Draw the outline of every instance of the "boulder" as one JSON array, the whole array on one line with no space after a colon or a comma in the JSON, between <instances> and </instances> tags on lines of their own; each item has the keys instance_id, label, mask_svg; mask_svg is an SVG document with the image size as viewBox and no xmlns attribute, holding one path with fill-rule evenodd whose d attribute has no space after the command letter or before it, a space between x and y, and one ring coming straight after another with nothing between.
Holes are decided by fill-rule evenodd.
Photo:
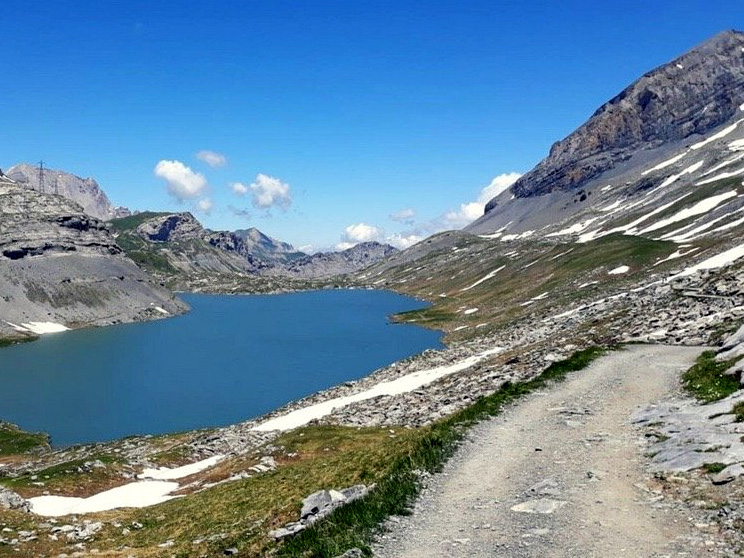
<instances>
[{"instance_id":1,"label":"boulder","mask_svg":"<svg viewBox=\"0 0 744 558\"><path fill-rule=\"evenodd\" d=\"M31 504L16 493L3 487L0 487L0 508L23 511L24 512L30 512L31 508Z\"/></svg>"}]
</instances>

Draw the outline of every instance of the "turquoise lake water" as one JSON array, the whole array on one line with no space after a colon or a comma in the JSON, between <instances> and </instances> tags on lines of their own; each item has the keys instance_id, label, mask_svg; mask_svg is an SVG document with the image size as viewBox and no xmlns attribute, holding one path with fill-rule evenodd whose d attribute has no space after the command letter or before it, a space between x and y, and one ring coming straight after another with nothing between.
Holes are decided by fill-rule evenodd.
<instances>
[{"instance_id":1,"label":"turquoise lake water","mask_svg":"<svg viewBox=\"0 0 744 558\"><path fill-rule=\"evenodd\" d=\"M266 413L286 403L340 383L365 376L380 367L430 348L441 348L441 333L406 324L389 324L390 314L424 307L422 302L386 291L336 290L265 296L182 295L193 310L185 315L160 321L67 332L43 336L39 341L0 349L0 419L16 423L24 429L51 433L53 446L109 440L133 434L155 434L231 424Z\"/></svg>"}]
</instances>

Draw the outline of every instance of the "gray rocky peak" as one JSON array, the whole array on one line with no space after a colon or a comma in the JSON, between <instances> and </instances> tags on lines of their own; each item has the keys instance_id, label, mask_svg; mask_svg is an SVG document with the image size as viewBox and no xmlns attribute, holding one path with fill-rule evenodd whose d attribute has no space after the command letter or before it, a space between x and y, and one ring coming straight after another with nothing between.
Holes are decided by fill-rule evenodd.
<instances>
[{"instance_id":1,"label":"gray rocky peak","mask_svg":"<svg viewBox=\"0 0 744 558\"><path fill-rule=\"evenodd\" d=\"M553 145L548 156L512 186L510 191L518 198L538 196L557 190L570 190L579 188L587 181L627 159L639 150L653 148L666 143L706 134L732 119L744 102L744 33L732 30L720 33L678 58L647 73L598 109L588 121L567 137ZM496 206L495 198L486 205L486 214Z\"/></svg>"},{"instance_id":2,"label":"gray rocky peak","mask_svg":"<svg viewBox=\"0 0 744 558\"><path fill-rule=\"evenodd\" d=\"M145 239L154 242L163 242L193 238L199 238L204 234L204 230L202 226L194 217L191 213L187 212L173 214L159 215L146 221L137 227L137 233Z\"/></svg>"},{"instance_id":3,"label":"gray rocky peak","mask_svg":"<svg viewBox=\"0 0 744 558\"><path fill-rule=\"evenodd\" d=\"M131 212L125 208L114 207L104 192L93 178L83 178L61 170L50 169L44 168L44 185L40 184L40 175L38 166L23 163L12 167L6 172L7 177L13 180L19 185L47 194L57 194L74 201L80 205L85 213L102 220L106 220L127 215Z\"/></svg>"}]
</instances>

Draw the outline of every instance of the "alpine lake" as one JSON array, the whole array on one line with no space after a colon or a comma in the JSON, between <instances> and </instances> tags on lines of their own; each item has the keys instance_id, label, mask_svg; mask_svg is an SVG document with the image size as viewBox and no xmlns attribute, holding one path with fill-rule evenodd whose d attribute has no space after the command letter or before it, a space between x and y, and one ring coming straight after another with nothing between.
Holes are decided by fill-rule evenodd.
<instances>
[{"instance_id":1,"label":"alpine lake","mask_svg":"<svg viewBox=\"0 0 744 558\"><path fill-rule=\"evenodd\" d=\"M287 403L344 382L360 378L379 368L431 348L442 348L441 333L409 324L391 324L389 315L426 306L420 301L386 291L362 290L329 290L277 295L180 295L193 308L187 314L158 321L70 331L42 336L39 341L0 348L0 419L17 424L25 430L49 432L55 447L111 440L131 435L158 434L227 425L259 416Z\"/></svg>"}]
</instances>

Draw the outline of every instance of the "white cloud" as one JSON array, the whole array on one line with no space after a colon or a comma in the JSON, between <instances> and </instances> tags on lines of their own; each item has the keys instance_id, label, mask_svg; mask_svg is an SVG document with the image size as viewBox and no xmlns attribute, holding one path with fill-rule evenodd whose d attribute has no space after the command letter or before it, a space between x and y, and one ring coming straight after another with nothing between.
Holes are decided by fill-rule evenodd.
<instances>
[{"instance_id":1,"label":"white cloud","mask_svg":"<svg viewBox=\"0 0 744 558\"><path fill-rule=\"evenodd\" d=\"M208 165L213 168L220 167L224 166L227 162L227 158L222 154L218 153L208 150L202 150L196 153L196 158L204 162Z\"/></svg>"},{"instance_id":2,"label":"white cloud","mask_svg":"<svg viewBox=\"0 0 744 558\"><path fill-rule=\"evenodd\" d=\"M276 206L285 211L289 208L292 202L290 185L276 178L260 173L258 173L254 182L250 184L249 188L252 193L252 202L255 207L267 209Z\"/></svg>"},{"instance_id":3,"label":"white cloud","mask_svg":"<svg viewBox=\"0 0 744 558\"><path fill-rule=\"evenodd\" d=\"M199 200L197 206L200 211L206 214L210 214L213 207L213 203L211 199L207 198Z\"/></svg>"},{"instance_id":4,"label":"white cloud","mask_svg":"<svg viewBox=\"0 0 744 558\"><path fill-rule=\"evenodd\" d=\"M390 215L390 219L394 221L412 225L416 216L416 211L410 208L407 208Z\"/></svg>"},{"instance_id":5,"label":"white cloud","mask_svg":"<svg viewBox=\"0 0 744 558\"><path fill-rule=\"evenodd\" d=\"M382 237L382 230L377 227L365 224L366 223L358 223L346 227L343 238L343 240L350 242L368 242L378 240Z\"/></svg>"},{"instance_id":6,"label":"white cloud","mask_svg":"<svg viewBox=\"0 0 744 558\"><path fill-rule=\"evenodd\" d=\"M176 160L160 160L154 168L154 174L166 181L168 193L180 201L197 198L202 195L207 187L207 179L201 174L195 172L181 162Z\"/></svg>"},{"instance_id":7,"label":"white cloud","mask_svg":"<svg viewBox=\"0 0 744 558\"><path fill-rule=\"evenodd\" d=\"M229 184L231 189L236 195L243 196L248 193L249 189L247 185L237 182Z\"/></svg>"},{"instance_id":8,"label":"white cloud","mask_svg":"<svg viewBox=\"0 0 744 558\"><path fill-rule=\"evenodd\" d=\"M342 241L335 245L334 248L337 251L343 251L353 247L359 243L353 242L348 242Z\"/></svg>"},{"instance_id":9,"label":"white cloud","mask_svg":"<svg viewBox=\"0 0 744 558\"><path fill-rule=\"evenodd\" d=\"M517 180L521 177L521 174L516 172L502 174L495 177L490 184L484 187L480 192L476 201L461 204L457 210L447 212L442 218L443 229L461 228L476 220L483 215L486 203L509 188Z\"/></svg>"},{"instance_id":10,"label":"white cloud","mask_svg":"<svg viewBox=\"0 0 744 558\"><path fill-rule=\"evenodd\" d=\"M424 237L419 235L413 234L406 235L404 234L393 234L385 238L385 242L401 250L407 249L417 243L424 239Z\"/></svg>"},{"instance_id":11,"label":"white cloud","mask_svg":"<svg viewBox=\"0 0 744 558\"><path fill-rule=\"evenodd\" d=\"M493 178L490 184L481 190L478 201L484 205L489 201L506 190L519 179L522 175L521 173L513 172L508 173L504 173Z\"/></svg>"}]
</instances>

